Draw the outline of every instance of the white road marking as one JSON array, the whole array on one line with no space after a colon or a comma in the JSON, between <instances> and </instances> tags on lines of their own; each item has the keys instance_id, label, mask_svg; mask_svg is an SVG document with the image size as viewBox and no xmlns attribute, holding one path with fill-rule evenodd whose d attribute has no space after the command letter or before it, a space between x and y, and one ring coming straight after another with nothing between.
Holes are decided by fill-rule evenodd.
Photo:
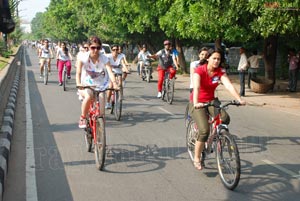
<instances>
[{"instance_id":1,"label":"white road marking","mask_svg":"<svg viewBox=\"0 0 300 201\"><path fill-rule=\"evenodd\" d=\"M32 118L30 102L30 98L28 80L28 72L26 62L25 54L25 50L22 51L24 51L24 55L25 75L25 96L26 116L26 200L29 201L38 201L37 194L36 178L35 165L34 147L33 136L33 129Z\"/></svg>"},{"instance_id":2,"label":"white road marking","mask_svg":"<svg viewBox=\"0 0 300 201\"><path fill-rule=\"evenodd\" d=\"M274 168L278 169L283 172L291 176L292 177L294 177L300 179L300 174L298 174L294 172L279 165L278 165L271 161L267 160L261 160L271 166L276 167Z\"/></svg>"},{"instance_id":3,"label":"white road marking","mask_svg":"<svg viewBox=\"0 0 300 201\"><path fill-rule=\"evenodd\" d=\"M158 109L162 110L164 112L169 114L173 116L174 116L176 115L172 113L165 109L161 107L158 107Z\"/></svg>"}]
</instances>

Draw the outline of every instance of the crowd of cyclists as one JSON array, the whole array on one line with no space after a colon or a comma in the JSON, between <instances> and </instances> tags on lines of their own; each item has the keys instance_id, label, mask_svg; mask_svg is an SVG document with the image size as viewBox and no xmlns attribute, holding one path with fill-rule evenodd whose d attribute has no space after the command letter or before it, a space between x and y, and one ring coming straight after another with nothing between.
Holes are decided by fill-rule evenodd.
<instances>
[{"instance_id":1,"label":"crowd of cyclists","mask_svg":"<svg viewBox=\"0 0 300 201\"><path fill-rule=\"evenodd\" d=\"M102 89L111 88L117 89L125 85L126 76L129 71L126 56L122 52L122 46L115 44L111 45L111 54L104 54L102 51L102 42L98 37L94 36L79 46L77 55L72 55L70 49L65 42L49 45L49 40L45 39L39 43L34 45L38 50L38 55L40 59L40 77L43 77L42 67L45 62L48 62L48 71L51 72L50 63L55 54L57 60L58 76L59 85L62 85L62 74L63 66L66 65L68 79L71 79L71 62L76 56L76 84L78 88L78 94L82 100L81 111L78 124L79 128L86 128L86 118L89 107L93 98L93 94L91 90L87 88L79 88L87 85L92 86ZM224 86L241 105L247 104L241 97L232 84L221 64L223 59L222 51L209 49L204 47L199 52L199 60L195 61L190 64L190 91L189 112L199 128L195 150L194 166L198 170L203 169L203 163L201 163L201 153L207 140L209 134L208 115L204 108L204 104L216 100L215 91L218 86L221 82ZM146 63L149 59L158 60L157 72L158 76L157 89L157 96L159 99L162 95L162 86L165 73L168 71L171 80L176 75L179 65L178 53L169 40L163 42L164 48L152 55L147 49L147 45L143 44L137 56L137 71L139 76L142 76L142 70ZM109 89L106 94L102 94L100 98L101 112L111 107L109 102L111 94ZM229 124L229 115L223 110L222 118L225 123ZM117 86L116 81L115 72L120 78L121 82Z\"/></svg>"}]
</instances>

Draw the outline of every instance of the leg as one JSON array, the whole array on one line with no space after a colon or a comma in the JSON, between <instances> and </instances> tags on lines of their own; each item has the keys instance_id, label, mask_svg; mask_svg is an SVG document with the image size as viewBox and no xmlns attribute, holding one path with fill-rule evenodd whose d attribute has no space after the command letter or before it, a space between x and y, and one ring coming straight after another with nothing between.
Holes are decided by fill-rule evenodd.
<instances>
[{"instance_id":1,"label":"leg","mask_svg":"<svg viewBox=\"0 0 300 201\"><path fill-rule=\"evenodd\" d=\"M170 71L169 78L169 79L173 79L171 78L175 77L176 73L176 69L175 69L171 66L172 67L168 67L169 73Z\"/></svg>"},{"instance_id":2,"label":"leg","mask_svg":"<svg viewBox=\"0 0 300 201\"><path fill-rule=\"evenodd\" d=\"M165 71L166 70L164 70L160 67L157 68L158 74L158 85L157 86L158 92L161 92L162 91L162 87Z\"/></svg>"},{"instance_id":3,"label":"leg","mask_svg":"<svg viewBox=\"0 0 300 201\"><path fill-rule=\"evenodd\" d=\"M250 86L250 82L252 75L252 71L250 67L248 70L248 88L252 88Z\"/></svg>"},{"instance_id":4,"label":"leg","mask_svg":"<svg viewBox=\"0 0 300 201\"><path fill-rule=\"evenodd\" d=\"M79 128L86 128L86 118L89 108L90 105L93 97L93 94L91 90L87 89L83 90L78 90L79 94L83 97L83 100L81 106L81 114L79 122Z\"/></svg>"},{"instance_id":5,"label":"leg","mask_svg":"<svg viewBox=\"0 0 300 201\"><path fill-rule=\"evenodd\" d=\"M50 74L51 70L51 59L49 59L51 58L47 59L48 65L48 71Z\"/></svg>"},{"instance_id":6,"label":"leg","mask_svg":"<svg viewBox=\"0 0 300 201\"><path fill-rule=\"evenodd\" d=\"M58 66L58 73L59 83L62 83L62 75L64 63L63 61L59 61Z\"/></svg>"},{"instance_id":7,"label":"leg","mask_svg":"<svg viewBox=\"0 0 300 201\"><path fill-rule=\"evenodd\" d=\"M240 71L242 72L239 72L240 84L240 96L245 96L245 75L244 71Z\"/></svg>"},{"instance_id":8,"label":"leg","mask_svg":"<svg viewBox=\"0 0 300 201\"><path fill-rule=\"evenodd\" d=\"M202 169L201 165L199 164L201 160L201 154L204 148L205 142L207 141L210 129L209 131L208 117L204 108L196 109L193 106L193 104L190 104L189 109L189 111L192 117L196 123L198 128L197 140L195 146L195 153L194 160L195 164L194 164L197 169Z\"/></svg>"},{"instance_id":9,"label":"leg","mask_svg":"<svg viewBox=\"0 0 300 201\"><path fill-rule=\"evenodd\" d=\"M45 63L45 59L40 59L40 75L43 75L43 68Z\"/></svg>"},{"instance_id":10,"label":"leg","mask_svg":"<svg viewBox=\"0 0 300 201\"><path fill-rule=\"evenodd\" d=\"M68 77L71 76L71 63L69 59L68 62L67 60L65 64L67 68L67 75Z\"/></svg>"}]
</instances>

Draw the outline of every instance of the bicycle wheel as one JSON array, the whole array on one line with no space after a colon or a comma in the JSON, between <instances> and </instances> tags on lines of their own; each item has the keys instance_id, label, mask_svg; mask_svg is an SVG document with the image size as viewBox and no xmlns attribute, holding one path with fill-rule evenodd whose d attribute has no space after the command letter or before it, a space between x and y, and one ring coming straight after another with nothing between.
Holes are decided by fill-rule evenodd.
<instances>
[{"instance_id":1,"label":"bicycle wheel","mask_svg":"<svg viewBox=\"0 0 300 201\"><path fill-rule=\"evenodd\" d=\"M219 175L221 180L225 187L231 190L233 190L238 184L240 179L241 169L239 153L237 145L234 139L229 133L229 132L225 130L220 131L221 135L216 142L217 143L216 150L216 157Z\"/></svg>"},{"instance_id":2,"label":"bicycle wheel","mask_svg":"<svg viewBox=\"0 0 300 201\"><path fill-rule=\"evenodd\" d=\"M115 102L114 107L114 112L115 118L118 122L120 120L122 111L122 87L119 91L115 91L114 102Z\"/></svg>"},{"instance_id":3,"label":"bicycle wheel","mask_svg":"<svg viewBox=\"0 0 300 201\"><path fill-rule=\"evenodd\" d=\"M90 127L89 126L85 129L85 133L84 137L87 151L90 152L91 152L92 144L92 132Z\"/></svg>"},{"instance_id":4,"label":"bicycle wheel","mask_svg":"<svg viewBox=\"0 0 300 201\"><path fill-rule=\"evenodd\" d=\"M46 62L44 65L44 69L42 70L44 70L43 75L44 73L44 84L47 85L48 81L48 68Z\"/></svg>"},{"instance_id":5,"label":"bicycle wheel","mask_svg":"<svg viewBox=\"0 0 300 201\"><path fill-rule=\"evenodd\" d=\"M166 87L168 80L169 79L164 79L162 89L162 94L161 99L164 100L166 93Z\"/></svg>"},{"instance_id":6,"label":"bicycle wheel","mask_svg":"<svg viewBox=\"0 0 300 201\"><path fill-rule=\"evenodd\" d=\"M94 141L94 148L96 165L97 169L102 170L104 166L106 153L106 139L105 126L103 118L98 118L96 124L96 138Z\"/></svg>"},{"instance_id":7,"label":"bicycle wheel","mask_svg":"<svg viewBox=\"0 0 300 201\"><path fill-rule=\"evenodd\" d=\"M64 66L63 73L63 91L66 91L66 87L67 77L67 73L65 68Z\"/></svg>"},{"instance_id":8,"label":"bicycle wheel","mask_svg":"<svg viewBox=\"0 0 300 201\"><path fill-rule=\"evenodd\" d=\"M172 104L174 96L174 86L175 82L174 84L174 79L168 80L168 83L166 85L166 89L167 95L166 93L167 97L167 102L170 104Z\"/></svg>"},{"instance_id":9,"label":"bicycle wheel","mask_svg":"<svg viewBox=\"0 0 300 201\"><path fill-rule=\"evenodd\" d=\"M146 72L146 80L149 84L150 80L150 73L151 75L150 69L147 69Z\"/></svg>"},{"instance_id":10,"label":"bicycle wheel","mask_svg":"<svg viewBox=\"0 0 300 201\"><path fill-rule=\"evenodd\" d=\"M184 119L185 123L185 127L187 128L189 123L191 119L191 117L189 113L189 102L186 107Z\"/></svg>"},{"instance_id":11,"label":"bicycle wheel","mask_svg":"<svg viewBox=\"0 0 300 201\"><path fill-rule=\"evenodd\" d=\"M187 125L186 140L186 144L188 153L191 160L193 163L194 159L195 149L196 137L198 130L196 123L192 120L190 120L188 126Z\"/></svg>"}]
</instances>

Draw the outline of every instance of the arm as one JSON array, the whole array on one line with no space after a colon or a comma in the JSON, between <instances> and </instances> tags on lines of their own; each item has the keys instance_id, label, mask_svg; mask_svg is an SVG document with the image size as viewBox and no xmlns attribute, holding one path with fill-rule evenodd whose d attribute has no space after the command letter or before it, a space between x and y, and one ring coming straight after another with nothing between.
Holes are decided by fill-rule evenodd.
<instances>
[{"instance_id":1,"label":"arm","mask_svg":"<svg viewBox=\"0 0 300 201\"><path fill-rule=\"evenodd\" d=\"M193 82L193 104L195 108L199 108L203 107L203 103L199 103L198 100L200 86L200 82L201 78L199 75L200 74L195 74L197 73L193 74L193 80L192 78Z\"/></svg>"},{"instance_id":2,"label":"arm","mask_svg":"<svg viewBox=\"0 0 300 201\"><path fill-rule=\"evenodd\" d=\"M242 100L240 96L234 87L226 74L224 74L221 78L221 80L226 89L231 93L233 97L243 105L247 104L246 103L246 101Z\"/></svg>"},{"instance_id":3,"label":"arm","mask_svg":"<svg viewBox=\"0 0 300 201\"><path fill-rule=\"evenodd\" d=\"M77 86L81 86L81 75L83 63L79 60L77 60L76 65L77 63L76 74L76 84Z\"/></svg>"},{"instance_id":4,"label":"arm","mask_svg":"<svg viewBox=\"0 0 300 201\"><path fill-rule=\"evenodd\" d=\"M118 89L118 87L116 81L115 76L112 70L112 65L111 67L110 62L108 62L105 66L109 75L109 77L111 81L113 84L114 89Z\"/></svg>"}]
</instances>

